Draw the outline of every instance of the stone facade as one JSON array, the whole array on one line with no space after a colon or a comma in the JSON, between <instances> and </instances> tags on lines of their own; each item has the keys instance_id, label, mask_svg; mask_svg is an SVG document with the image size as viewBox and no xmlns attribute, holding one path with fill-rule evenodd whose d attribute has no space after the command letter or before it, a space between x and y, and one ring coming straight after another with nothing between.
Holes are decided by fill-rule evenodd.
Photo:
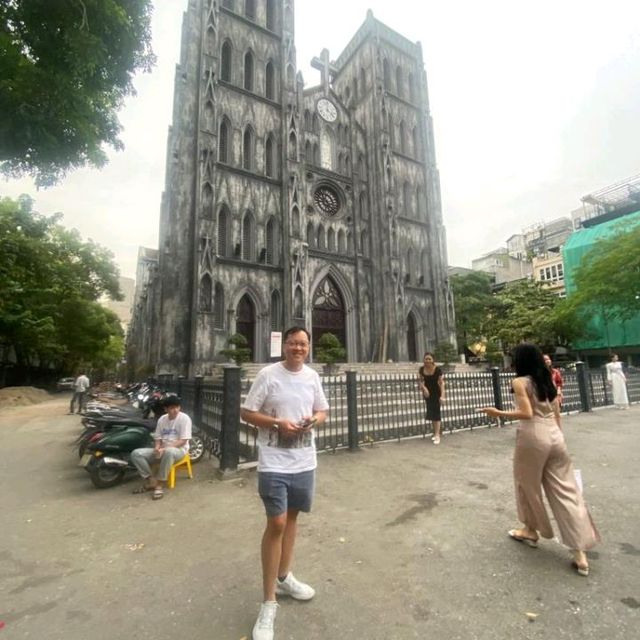
<instances>
[{"instance_id":1,"label":"stone facade","mask_svg":"<svg viewBox=\"0 0 640 640\"><path fill-rule=\"evenodd\" d=\"M207 374L232 334L241 333L248 339L254 362L268 361L270 333L298 323L311 330L313 346L326 330L335 333L346 347L349 361L415 360L439 342L455 340L453 309L446 274L446 248L426 77L421 48L377 21L370 13L343 53L332 63L326 50L311 63L321 72L321 84L306 88L296 65L293 0L190 0L183 24L181 59L176 73L173 124L169 133L165 190L161 207L158 269L151 284L158 316L141 324L153 333L148 359L158 373Z\"/></svg>"}]
</instances>

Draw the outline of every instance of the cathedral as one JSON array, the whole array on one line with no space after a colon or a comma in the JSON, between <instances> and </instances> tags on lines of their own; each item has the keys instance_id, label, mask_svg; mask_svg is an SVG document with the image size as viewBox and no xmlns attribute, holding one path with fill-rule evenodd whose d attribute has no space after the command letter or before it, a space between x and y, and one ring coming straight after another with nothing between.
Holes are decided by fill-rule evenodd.
<instances>
[{"instance_id":1,"label":"cathedral","mask_svg":"<svg viewBox=\"0 0 640 640\"><path fill-rule=\"evenodd\" d=\"M326 48L311 62L321 82L307 88L297 67L294 40L294 0L189 0L183 22L181 56L175 79L173 122L168 135L165 190L161 201L159 250L144 252L143 278L138 280L133 319L129 337L129 357L157 373L207 374L214 364L228 360L220 355L233 333L245 336L254 362L268 362L271 333L295 325L304 325L312 335L311 360L319 338L328 331L336 335L347 351L347 361L415 361L438 343L455 341L453 309L447 278L446 242L422 48L376 20L371 11L340 56L332 61Z\"/></svg>"}]
</instances>

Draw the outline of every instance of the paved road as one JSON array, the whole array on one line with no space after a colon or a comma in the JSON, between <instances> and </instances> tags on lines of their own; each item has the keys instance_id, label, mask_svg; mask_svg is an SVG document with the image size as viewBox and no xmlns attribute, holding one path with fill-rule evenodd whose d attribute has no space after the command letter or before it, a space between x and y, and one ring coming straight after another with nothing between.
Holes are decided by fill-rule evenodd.
<instances>
[{"instance_id":1,"label":"paved road","mask_svg":"<svg viewBox=\"0 0 640 640\"><path fill-rule=\"evenodd\" d=\"M505 531L516 523L510 468L514 429L482 429L445 436L439 448L422 439L364 448L360 453L323 454L320 458L317 497L313 515L302 518L296 568L297 574L317 587L317 598L307 603L283 601L277 620L277 640L300 640L441 638L446 640L559 639L637 639L640 626L640 538L639 459L640 405L625 412L608 409L566 418L565 427L571 451L585 478L585 491L604 541L591 555L592 574L587 580L571 572L568 553L555 541L545 541L537 551L507 540ZM180 479L176 489L159 502L131 494L135 482L97 492L69 446L79 429L78 417L64 415L66 404L62 399L37 406L4 410L0 418L0 620L4 622L0 639L70 640L127 638L163 640L237 640L249 636L260 597L258 546L263 520L254 474L225 484L215 480L212 462L200 463L193 481ZM525 614L538 614L532 623Z\"/></svg>"}]
</instances>

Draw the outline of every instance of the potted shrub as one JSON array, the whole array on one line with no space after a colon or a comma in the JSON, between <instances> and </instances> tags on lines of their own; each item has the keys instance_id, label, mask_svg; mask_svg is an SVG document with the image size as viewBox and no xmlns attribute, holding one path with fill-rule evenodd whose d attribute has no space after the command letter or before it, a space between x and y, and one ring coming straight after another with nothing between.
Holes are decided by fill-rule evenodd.
<instances>
[{"instance_id":1,"label":"potted shrub","mask_svg":"<svg viewBox=\"0 0 640 640\"><path fill-rule=\"evenodd\" d=\"M235 333L229 337L228 342L229 348L221 350L220 354L235 362L239 367L244 363L249 361L251 356L251 350L248 346L248 343L245 337L239 333Z\"/></svg>"},{"instance_id":2,"label":"potted shrub","mask_svg":"<svg viewBox=\"0 0 640 640\"><path fill-rule=\"evenodd\" d=\"M448 370L450 367L450 362L457 360L457 352L455 348L450 343L445 341L438 344L435 349L435 360L443 362L443 369Z\"/></svg>"},{"instance_id":3,"label":"potted shrub","mask_svg":"<svg viewBox=\"0 0 640 640\"><path fill-rule=\"evenodd\" d=\"M335 363L342 361L346 358L346 351L341 344L337 336L329 332L322 334L319 340L314 351L314 359L324 364L324 373L331 375L335 375L338 369Z\"/></svg>"}]
</instances>

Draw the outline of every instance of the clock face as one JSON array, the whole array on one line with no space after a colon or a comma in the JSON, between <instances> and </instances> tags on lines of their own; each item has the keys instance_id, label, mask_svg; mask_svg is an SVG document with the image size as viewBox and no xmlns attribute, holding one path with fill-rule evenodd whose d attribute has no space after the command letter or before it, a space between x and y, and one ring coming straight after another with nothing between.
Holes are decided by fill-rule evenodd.
<instances>
[{"instance_id":1,"label":"clock face","mask_svg":"<svg viewBox=\"0 0 640 640\"><path fill-rule=\"evenodd\" d=\"M329 100L325 98L320 98L322 99L318 100L317 107L318 112L323 119L328 122L332 122L336 120L337 116L337 110L334 104Z\"/></svg>"}]
</instances>

